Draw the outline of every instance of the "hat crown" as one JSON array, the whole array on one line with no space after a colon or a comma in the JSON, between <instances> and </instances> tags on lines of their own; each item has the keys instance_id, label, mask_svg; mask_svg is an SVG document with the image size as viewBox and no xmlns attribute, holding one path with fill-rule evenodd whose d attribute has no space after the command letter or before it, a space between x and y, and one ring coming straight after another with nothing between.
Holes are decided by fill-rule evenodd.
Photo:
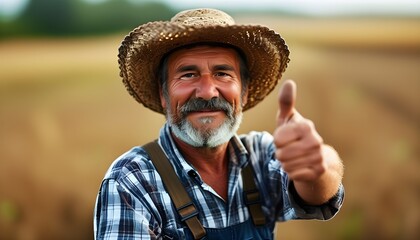
<instances>
[{"instance_id":1,"label":"hat crown","mask_svg":"<svg viewBox=\"0 0 420 240\"><path fill-rule=\"evenodd\" d=\"M171 20L171 22L176 23L183 25L190 26L205 26L230 25L234 25L235 23L234 19L231 16L224 12L219 10L206 8L202 8L200 9L196 9L188 10L180 12L174 16Z\"/></svg>"}]
</instances>

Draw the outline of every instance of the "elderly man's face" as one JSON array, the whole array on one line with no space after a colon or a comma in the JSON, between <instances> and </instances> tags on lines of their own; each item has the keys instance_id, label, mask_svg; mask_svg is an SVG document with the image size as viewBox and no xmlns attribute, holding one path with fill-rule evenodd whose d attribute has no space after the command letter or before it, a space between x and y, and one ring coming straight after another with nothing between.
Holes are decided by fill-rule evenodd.
<instances>
[{"instance_id":1,"label":"elderly man's face","mask_svg":"<svg viewBox=\"0 0 420 240\"><path fill-rule=\"evenodd\" d=\"M200 46L189 49L182 49L175 52L170 55L168 61L167 95L162 94L161 100L163 108L167 110L167 118L175 135L186 143L196 147L214 147L228 141L235 133L239 127L242 117L242 107L246 100L246 94L242 95L242 88L240 76L240 67L239 58L235 50L227 48L208 46Z\"/></svg>"}]
</instances>

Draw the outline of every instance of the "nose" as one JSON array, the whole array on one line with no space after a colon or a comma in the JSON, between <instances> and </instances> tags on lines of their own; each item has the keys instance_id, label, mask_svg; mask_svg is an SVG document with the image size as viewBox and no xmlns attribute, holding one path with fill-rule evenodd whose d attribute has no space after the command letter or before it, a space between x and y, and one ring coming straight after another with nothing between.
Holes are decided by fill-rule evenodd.
<instances>
[{"instance_id":1,"label":"nose","mask_svg":"<svg viewBox=\"0 0 420 240\"><path fill-rule=\"evenodd\" d=\"M209 100L215 97L219 97L219 93L215 80L211 75L212 74L203 74L197 84L196 92L196 96L197 98L201 98L207 100Z\"/></svg>"}]
</instances>

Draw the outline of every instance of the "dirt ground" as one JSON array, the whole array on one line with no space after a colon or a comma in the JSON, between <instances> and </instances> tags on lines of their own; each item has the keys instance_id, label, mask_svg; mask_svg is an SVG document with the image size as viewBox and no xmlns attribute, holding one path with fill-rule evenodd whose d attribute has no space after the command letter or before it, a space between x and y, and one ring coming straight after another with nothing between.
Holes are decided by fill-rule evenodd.
<instances>
[{"instance_id":1,"label":"dirt ground","mask_svg":"<svg viewBox=\"0 0 420 240\"><path fill-rule=\"evenodd\" d=\"M285 38L291 51L291 62L282 79L294 79L298 85L298 110L306 117L312 119L326 142L332 145L339 151L346 167L344 182L346 189L346 197L343 209L333 220L327 222L311 221L296 221L277 224L277 239L419 239L420 213L420 134L420 20L388 19L264 19L255 17L251 21L272 26ZM0 42L0 239L30 240L35 239L92 239L92 223L94 202L102 177L113 160L132 147L156 138L164 118L136 103L126 92L118 75L117 48L125 33L110 37L71 39L19 39ZM277 88L260 105L246 112L240 133L256 130L272 132L275 122Z\"/></svg>"}]
</instances>

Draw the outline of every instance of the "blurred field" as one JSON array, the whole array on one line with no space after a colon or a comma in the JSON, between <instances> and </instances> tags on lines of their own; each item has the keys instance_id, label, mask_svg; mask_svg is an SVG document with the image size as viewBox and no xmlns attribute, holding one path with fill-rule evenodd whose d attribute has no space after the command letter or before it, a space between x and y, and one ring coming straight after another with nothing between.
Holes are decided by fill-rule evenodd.
<instances>
[{"instance_id":1,"label":"blurred field","mask_svg":"<svg viewBox=\"0 0 420 240\"><path fill-rule=\"evenodd\" d=\"M283 79L294 78L298 85L298 108L301 113L315 122L325 141L335 146L343 158L346 168L345 176L346 196L345 205L336 218L329 222L297 221L278 224L278 239L420 239L420 160L420 20L390 19L273 19L254 18L240 20L246 22L252 21L272 26L284 36L291 50L291 61ZM142 144L156 137L165 119L137 104L126 92L119 77L116 56L119 43L124 36L120 35L101 38L14 40L0 42L0 239L92 239L92 219L94 202L102 177L112 161L133 146ZM273 131L278 87L263 103L247 112L240 131L260 130Z\"/></svg>"}]
</instances>

